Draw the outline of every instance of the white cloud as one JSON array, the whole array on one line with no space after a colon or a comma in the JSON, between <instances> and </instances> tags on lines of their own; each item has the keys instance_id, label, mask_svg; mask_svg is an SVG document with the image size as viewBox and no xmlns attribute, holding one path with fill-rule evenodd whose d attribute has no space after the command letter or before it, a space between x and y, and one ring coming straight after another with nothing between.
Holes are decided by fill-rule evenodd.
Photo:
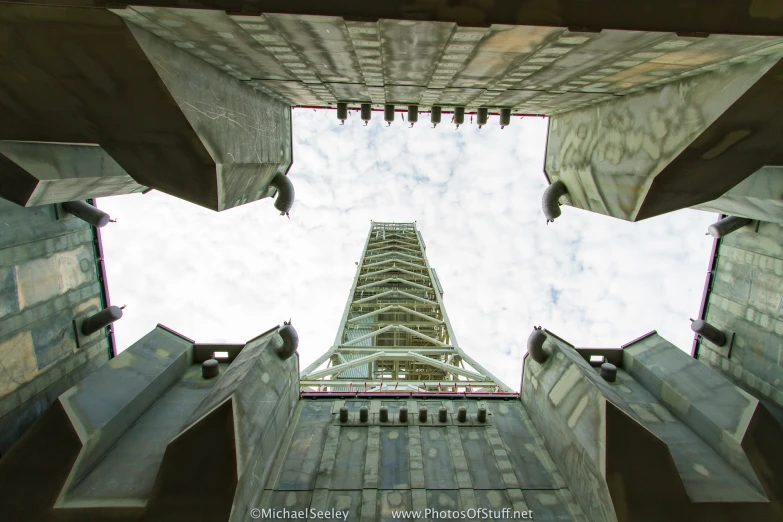
<instances>
[{"instance_id":1,"label":"white cloud","mask_svg":"<svg viewBox=\"0 0 783 522\"><path fill-rule=\"evenodd\" d=\"M99 205L120 220L103 229L112 303L129 305L115 329L120 350L126 348L160 322L200 342L242 342L291 317L300 335L300 360L303 368L332 345L371 221L417 221L427 245L427 253L442 282L446 307L461 347L511 387L518 387L526 340L533 325L542 325L578 346L616 347L654 328L682 349L689 351L692 337L687 318L697 315L710 247L704 231L715 215L687 210L633 224L565 206L558 221L547 226L539 205L546 183L542 172L547 120L539 118L516 119L502 131L495 120L481 130L467 124L457 131L448 122L433 130L424 118L411 130L400 120L388 129L378 113L366 128L354 114L340 127L333 111L294 110L294 165L289 174L298 194L289 220L279 216L268 199L217 214L158 192L99 200Z\"/></svg>"}]
</instances>

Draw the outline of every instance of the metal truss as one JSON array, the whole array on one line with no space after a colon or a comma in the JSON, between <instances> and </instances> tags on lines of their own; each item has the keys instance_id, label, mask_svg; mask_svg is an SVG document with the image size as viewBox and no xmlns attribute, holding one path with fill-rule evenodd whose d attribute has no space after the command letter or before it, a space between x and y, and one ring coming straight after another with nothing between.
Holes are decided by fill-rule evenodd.
<instances>
[{"instance_id":1,"label":"metal truss","mask_svg":"<svg viewBox=\"0 0 783 522\"><path fill-rule=\"evenodd\" d=\"M434 270L430 266L425 254L426 248L415 223L372 223L334 344L329 350L301 373L300 380L304 392L336 392L361 389L366 392L446 392L507 393L510 389L464 353L457 343L442 300L443 292Z\"/></svg>"}]
</instances>

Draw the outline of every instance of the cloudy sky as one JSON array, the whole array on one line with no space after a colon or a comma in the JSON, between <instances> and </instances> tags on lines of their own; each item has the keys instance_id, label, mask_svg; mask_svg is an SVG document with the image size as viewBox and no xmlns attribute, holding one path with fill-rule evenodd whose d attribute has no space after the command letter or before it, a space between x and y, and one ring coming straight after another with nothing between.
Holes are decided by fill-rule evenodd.
<instances>
[{"instance_id":1,"label":"cloudy sky","mask_svg":"<svg viewBox=\"0 0 783 522\"><path fill-rule=\"evenodd\" d=\"M300 366L304 368L332 345L371 221L417 221L427 246L427 254L443 285L446 307L461 347L512 388L518 389L526 340L534 324L543 326L577 346L617 347L653 329L682 349L690 352L692 338L688 318L697 315L712 241L704 232L717 216L689 209L638 223L630 223L568 207L557 221L547 226L539 205L546 183L542 170L547 121L542 118L516 118L502 131L495 116L487 127L442 125L432 130L426 114L412 130L400 120L387 129L379 113L366 128L355 113L340 127L333 111L296 110L294 114L294 165L289 173L297 193L290 220L277 214L271 198L217 213L157 192L100 199L98 205L119 220L102 229L112 304L127 305L124 317L115 325L118 350L123 350L160 323L200 342L243 342L291 317L300 336Z\"/></svg>"}]
</instances>

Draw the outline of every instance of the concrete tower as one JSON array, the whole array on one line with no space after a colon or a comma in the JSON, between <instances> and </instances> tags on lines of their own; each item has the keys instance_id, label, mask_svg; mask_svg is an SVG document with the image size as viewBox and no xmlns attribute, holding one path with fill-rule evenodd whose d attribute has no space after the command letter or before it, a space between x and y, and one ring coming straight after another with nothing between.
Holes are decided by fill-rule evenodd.
<instances>
[{"instance_id":1,"label":"concrete tower","mask_svg":"<svg viewBox=\"0 0 783 522\"><path fill-rule=\"evenodd\" d=\"M369 392L400 391L507 392L512 391L462 351L455 336L443 303L443 291L435 271L429 264L423 239L415 223L387 223L373 222L371 226L334 344L327 352L301 373L302 391L340 391L358 389ZM325 362L327 367L319 370Z\"/></svg>"}]
</instances>

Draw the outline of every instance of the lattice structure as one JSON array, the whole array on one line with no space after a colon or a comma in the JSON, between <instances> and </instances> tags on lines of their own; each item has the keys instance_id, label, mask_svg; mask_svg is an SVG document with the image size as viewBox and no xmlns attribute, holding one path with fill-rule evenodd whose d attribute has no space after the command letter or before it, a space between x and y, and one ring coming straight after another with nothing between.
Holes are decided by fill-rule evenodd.
<instances>
[{"instance_id":1,"label":"lattice structure","mask_svg":"<svg viewBox=\"0 0 783 522\"><path fill-rule=\"evenodd\" d=\"M401 391L424 392L503 392L511 390L465 354L458 346L442 300L443 292L434 269L430 267L425 254L426 247L415 223L379 223L373 222L334 344L329 350L302 373L300 379L303 391L342 391L351 390L372 392Z\"/></svg>"}]
</instances>

